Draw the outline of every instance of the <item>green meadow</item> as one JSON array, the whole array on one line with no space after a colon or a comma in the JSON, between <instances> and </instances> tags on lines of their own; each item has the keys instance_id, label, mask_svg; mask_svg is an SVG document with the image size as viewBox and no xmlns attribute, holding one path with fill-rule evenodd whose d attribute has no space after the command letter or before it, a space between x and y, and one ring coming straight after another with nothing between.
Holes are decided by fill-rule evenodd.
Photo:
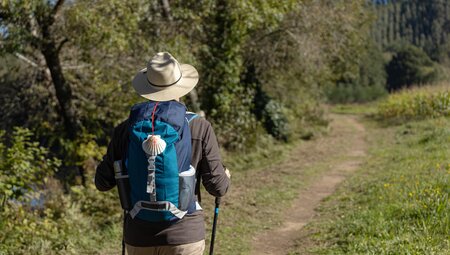
<instances>
[{"instance_id":1,"label":"green meadow","mask_svg":"<svg viewBox=\"0 0 450 255\"><path fill-rule=\"evenodd\" d=\"M296 241L296 248L290 249L292 254L448 254L450 250L450 121L448 117L449 103L443 104L448 101L449 85L439 88L417 88L395 94L380 103L377 109L377 118L367 117L364 121L368 131L369 152L367 159L354 176L350 178L330 197L318 208L319 216L304 231ZM420 112L419 107L432 111L434 105L440 105L435 111L426 116ZM392 124L391 116L397 118L396 124ZM386 120L378 117L389 114ZM365 106L355 107L363 111ZM396 111L395 117L388 113Z\"/></svg>"}]
</instances>

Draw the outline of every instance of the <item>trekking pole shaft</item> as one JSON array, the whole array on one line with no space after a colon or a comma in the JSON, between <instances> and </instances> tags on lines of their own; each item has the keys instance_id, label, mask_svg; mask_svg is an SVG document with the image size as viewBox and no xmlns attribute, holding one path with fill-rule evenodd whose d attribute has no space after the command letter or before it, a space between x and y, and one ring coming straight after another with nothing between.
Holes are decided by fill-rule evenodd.
<instances>
[{"instance_id":1,"label":"trekking pole shaft","mask_svg":"<svg viewBox=\"0 0 450 255\"><path fill-rule=\"evenodd\" d=\"M216 231L217 222L218 218L220 202L220 197L216 197L215 200L215 205L214 218L213 223L211 240L210 245L210 255L213 255L214 250L214 246Z\"/></svg>"},{"instance_id":2,"label":"trekking pole shaft","mask_svg":"<svg viewBox=\"0 0 450 255\"><path fill-rule=\"evenodd\" d=\"M122 255L125 255L126 254L125 247L124 233L122 233ZM124 209L124 214L123 218L124 216L123 223L123 230L124 228L126 223L126 219L127 213Z\"/></svg>"}]
</instances>

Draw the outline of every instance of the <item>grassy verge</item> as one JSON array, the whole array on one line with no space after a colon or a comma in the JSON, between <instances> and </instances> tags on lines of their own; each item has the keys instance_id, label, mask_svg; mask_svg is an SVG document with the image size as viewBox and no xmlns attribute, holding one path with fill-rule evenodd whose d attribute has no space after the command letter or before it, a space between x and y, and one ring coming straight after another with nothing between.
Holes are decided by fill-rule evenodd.
<instances>
[{"instance_id":1,"label":"grassy verge","mask_svg":"<svg viewBox=\"0 0 450 255\"><path fill-rule=\"evenodd\" d=\"M249 251L251 242L251 238L253 234L266 228L269 228L281 221L281 212L276 211L274 206L278 201L282 201L282 205L286 205L295 198L298 185L297 179L291 178L294 173L285 173L277 175L272 172L268 172L270 168L276 169L279 164L289 156L292 149L298 146L299 142L287 144L274 143L270 146L260 146L254 152L243 155L226 153L224 155L225 163L232 172L232 185L228 194L222 200L222 210L220 211L215 250L217 254L243 254ZM213 212L214 200L203 188L202 193L202 204L205 214L207 230L207 247L205 254L209 251L209 243L213 217Z\"/></svg>"},{"instance_id":2,"label":"grassy verge","mask_svg":"<svg viewBox=\"0 0 450 255\"><path fill-rule=\"evenodd\" d=\"M332 139L334 146L325 146L326 142L321 139L331 142L329 137L320 138L319 141L311 141L300 144L273 146L266 146L267 153L256 152L259 157L253 158L251 165L258 161L258 167L247 168L245 163L232 171L232 185L229 194L224 198L219 223L216 245L216 254L246 254L250 251L253 238L258 232L278 226L282 222L285 210L279 208L289 208L293 200L298 197L299 192L317 179L324 171L328 170L330 165L336 164L345 159L346 151L351 141L335 134ZM211 227L213 201L211 197L206 197L202 204L205 208L205 213L207 217L207 226ZM348 133L352 131L354 127L349 127ZM260 155L266 155L263 159ZM251 154L246 156L251 158Z\"/></svg>"},{"instance_id":3,"label":"grassy verge","mask_svg":"<svg viewBox=\"0 0 450 255\"><path fill-rule=\"evenodd\" d=\"M316 253L321 254L450 254L449 232L450 228L450 203L449 199L450 189L450 118L439 118L408 123L398 126L381 128L377 126L370 130L370 156L360 172L341 186L337 193L329 198L318 211L322 215L305 229L290 254Z\"/></svg>"},{"instance_id":4,"label":"grassy verge","mask_svg":"<svg viewBox=\"0 0 450 255\"><path fill-rule=\"evenodd\" d=\"M376 113L378 102L379 101L370 103L362 104L341 104L335 105L331 107L330 112L338 114L354 114L361 115L370 116Z\"/></svg>"},{"instance_id":5,"label":"grassy verge","mask_svg":"<svg viewBox=\"0 0 450 255\"><path fill-rule=\"evenodd\" d=\"M438 85L431 85L403 90L391 95L379 104L377 111L375 115L380 120L399 123L409 120L418 120L427 118L431 116L433 117L450 116L450 83L446 82Z\"/></svg>"}]
</instances>

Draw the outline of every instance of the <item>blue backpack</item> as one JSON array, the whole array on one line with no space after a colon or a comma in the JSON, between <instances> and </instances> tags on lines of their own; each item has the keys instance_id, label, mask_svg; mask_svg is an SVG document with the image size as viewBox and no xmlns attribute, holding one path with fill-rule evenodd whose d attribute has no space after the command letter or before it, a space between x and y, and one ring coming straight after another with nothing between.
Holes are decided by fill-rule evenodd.
<instances>
[{"instance_id":1,"label":"blue backpack","mask_svg":"<svg viewBox=\"0 0 450 255\"><path fill-rule=\"evenodd\" d=\"M191 136L189 126L189 120L195 118L196 114L187 114L185 105L175 101L159 102L149 101L132 106L129 118L129 142L125 162L129 178L131 204L132 208L129 212L131 217L153 222L175 221L196 210L195 187L196 177L194 168L190 165L191 151ZM156 138L157 142L152 140Z\"/></svg>"}]
</instances>

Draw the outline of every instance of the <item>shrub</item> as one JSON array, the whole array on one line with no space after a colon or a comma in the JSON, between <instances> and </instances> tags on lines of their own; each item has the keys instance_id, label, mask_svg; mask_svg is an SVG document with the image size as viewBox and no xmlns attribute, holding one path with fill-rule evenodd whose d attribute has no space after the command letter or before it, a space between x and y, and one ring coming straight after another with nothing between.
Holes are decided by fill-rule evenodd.
<instances>
[{"instance_id":1,"label":"shrub","mask_svg":"<svg viewBox=\"0 0 450 255\"><path fill-rule=\"evenodd\" d=\"M270 100L266 105L263 110L264 114L264 124L269 133L276 138L282 140L287 141L289 137L289 124L287 119L284 113L285 110L282 104L274 100Z\"/></svg>"},{"instance_id":2,"label":"shrub","mask_svg":"<svg viewBox=\"0 0 450 255\"><path fill-rule=\"evenodd\" d=\"M326 92L327 98L330 103L361 103L373 101L386 95L387 95L387 91L385 90L384 85L364 86L352 84L340 84L330 88Z\"/></svg>"},{"instance_id":3,"label":"shrub","mask_svg":"<svg viewBox=\"0 0 450 255\"><path fill-rule=\"evenodd\" d=\"M282 103L270 97L260 86L256 86L256 92L255 97L253 103L254 107L253 112L258 120L261 121L265 129L270 135L279 140L288 141L290 136L290 132L289 121L286 115L287 110Z\"/></svg>"},{"instance_id":4,"label":"shrub","mask_svg":"<svg viewBox=\"0 0 450 255\"><path fill-rule=\"evenodd\" d=\"M450 88L449 84L444 84L439 86L430 86L410 89L406 89L394 94L392 94L383 102L379 104L376 115L381 119L396 119L401 120L425 118L429 117L450 116Z\"/></svg>"},{"instance_id":5,"label":"shrub","mask_svg":"<svg viewBox=\"0 0 450 255\"><path fill-rule=\"evenodd\" d=\"M396 53L386 67L386 71L388 75L387 84L388 82L388 89L391 91L400 89L404 87L410 87L414 84L423 84L432 82L437 80L438 76L437 73L438 73L436 65L426 54L423 50L411 45L401 47Z\"/></svg>"},{"instance_id":6,"label":"shrub","mask_svg":"<svg viewBox=\"0 0 450 255\"><path fill-rule=\"evenodd\" d=\"M336 86L328 87L325 91L328 101L332 103L361 103L373 101L388 94L385 88L386 81L385 62L381 51L373 42L369 40L366 45L364 54L360 57L358 71L355 77L352 78L342 79L338 81Z\"/></svg>"},{"instance_id":7,"label":"shrub","mask_svg":"<svg viewBox=\"0 0 450 255\"><path fill-rule=\"evenodd\" d=\"M84 186L74 186L68 194L64 193L59 182L53 177L61 161L50 157L47 149L32 141L33 135L29 130L21 128L15 128L8 140L4 131L0 132L0 254L87 254L100 253L104 249L110 249L112 243L119 244L119 225L121 214L116 192L109 192L103 193L96 191L92 182ZM89 146L83 146L84 153L89 153ZM87 177L92 180L92 170Z\"/></svg>"},{"instance_id":8,"label":"shrub","mask_svg":"<svg viewBox=\"0 0 450 255\"><path fill-rule=\"evenodd\" d=\"M32 134L29 130L21 128L15 128L9 140L11 141L6 141L5 132L0 132L0 196L4 202L13 199L17 201L28 201L33 193L41 189L45 186L47 180L56 172L57 168L60 164L59 160L52 158L47 158L48 152L46 148L40 147L38 143L32 141ZM11 144L10 148L5 146L7 142Z\"/></svg>"}]
</instances>

